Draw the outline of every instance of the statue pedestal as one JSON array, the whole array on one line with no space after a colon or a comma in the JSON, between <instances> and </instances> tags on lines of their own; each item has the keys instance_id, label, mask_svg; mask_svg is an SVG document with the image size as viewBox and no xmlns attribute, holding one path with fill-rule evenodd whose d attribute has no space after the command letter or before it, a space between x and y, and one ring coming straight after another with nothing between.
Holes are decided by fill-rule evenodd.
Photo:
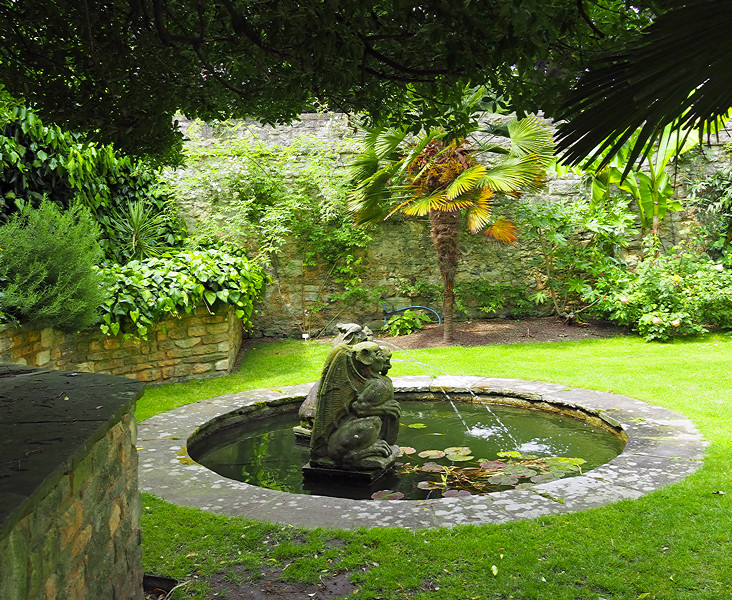
<instances>
[{"instance_id":1,"label":"statue pedestal","mask_svg":"<svg viewBox=\"0 0 732 600\"><path fill-rule=\"evenodd\" d=\"M302 472L305 479L318 483L338 482L342 484L360 486L368 486L385 475L391 472L393 463L385 468L355 471L336 468L329 468L313 466L309 462L302 467Z\"/></svg>"}]
</instances>

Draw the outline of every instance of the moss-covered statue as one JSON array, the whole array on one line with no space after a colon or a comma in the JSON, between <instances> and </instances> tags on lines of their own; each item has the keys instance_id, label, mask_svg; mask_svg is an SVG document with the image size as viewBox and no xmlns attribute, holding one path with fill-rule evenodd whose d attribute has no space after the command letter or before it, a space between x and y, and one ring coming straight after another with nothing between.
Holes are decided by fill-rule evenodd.
<instances>
[{"instance_id":1,"label":"moss-covered statue","mask_svg":"<svg viewBox=\"0 0 732 600\"><path fill-rule=\"evenodd\" d=\"M394 398L392 382L386 375L390 367L390 351L371 341L365 341L353 345L341 344L332 351L326 361L317 396L316 409L310 448L310 468L335 469L354 472L377 472L389 468L393 463L398 452L396 441L401 410Z\"/></svg>"},{"instance_id":2,"label":"moss-covered statue","mask_svg":"<svg viewBox=\"0 0 732 600\"><path fill-rule=\"evenodd\" d=\"M309 443L310 438L312 431L316 408L317 395L320 384L320 380L318 380L311 389L299 410L298 415L301 423L293 428L296 436L303 443ZM334 340L332 345L331 354L342 344L350 346L363 341L372 341L373 337L373 333L369 327L359 325L355 323L339 323L337 326L338 334ZM326 360L326 365L330 361L330 355Z\"/></svg>"}]
</instances>

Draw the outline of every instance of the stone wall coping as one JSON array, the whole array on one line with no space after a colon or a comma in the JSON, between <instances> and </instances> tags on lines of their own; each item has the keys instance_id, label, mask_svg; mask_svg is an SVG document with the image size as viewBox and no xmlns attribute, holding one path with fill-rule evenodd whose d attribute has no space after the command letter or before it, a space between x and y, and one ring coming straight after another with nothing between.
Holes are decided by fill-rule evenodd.
<instances>
[{"instance_id":1,"label":"stone wall coping","mask_svg":"<svg viewBox=\"0 0 732 600\"><path fill-rule=\"evenodd\" d=\"M6 537L17 522L32 511L35 504L52 491L63 475L73 471L88 454L91 449L130 409L143 392L144 383L134 380L108 375L46 370L18 365L0 365L0 437L3 441L3 454L0 460L0 539Z\"/></svg>"},{"instance_id":2,"label":"stone wall coping","mask_svg":"<svg viewBox=\"0 0 732 600\"><path fill-rule=\"evenodd\" d=\"M145 420L139 427L140 488L169 502L196 507L215 513L303 527L346 528L397 526L412 529L470 524L498 523L580 511L623 500L632 500L684 478L701 466L707 443L690 420L673 411L625 396L543 382L483 377L413 376L393 378L395 393L476 394L483 397L504 396L543 408L553 407L571 414L575 409L600 417L609 427L622 429L628 440L623 452L611 461L582 475L536 485L531 490L512 490L471 497L433 499L418 501L372 501L292 494L254 486L223 477L192 460L187 452L187 441L201 429L224 428L263 408L271 413L295 411L313 384L247 391L217 397L180 407Z\"/></svg>"}]
</instances>

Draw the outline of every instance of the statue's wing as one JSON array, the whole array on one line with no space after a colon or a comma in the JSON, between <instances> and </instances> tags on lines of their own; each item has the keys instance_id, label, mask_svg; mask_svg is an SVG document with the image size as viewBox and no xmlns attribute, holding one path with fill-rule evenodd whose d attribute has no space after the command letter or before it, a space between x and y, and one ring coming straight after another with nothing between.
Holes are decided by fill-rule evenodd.
<instances>
[{"instance_id":1,"label":"statue's wing","mask_svg":"<svg viewBox=\"0 0 732 600\"><path fill-rule=\"evenodd\" d=\"M331 352L325 364L316 402L315 416L311 444L311 449L327 441L333 432L348 413L348 407L355 398L357 393L354 385L352 369L348 356L348 349L346 345L340 345Z\"/></svg>"}]
</instances>

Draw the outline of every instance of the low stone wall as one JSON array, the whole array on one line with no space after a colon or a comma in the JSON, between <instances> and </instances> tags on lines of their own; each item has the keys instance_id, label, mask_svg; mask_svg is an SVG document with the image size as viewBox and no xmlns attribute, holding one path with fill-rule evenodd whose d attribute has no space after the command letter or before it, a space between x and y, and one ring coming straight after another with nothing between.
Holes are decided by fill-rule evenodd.
<instances>
[{"instance_id":1,"label":"low stone wall","mask_svg":"<svg viewBox=\"0 0 732 600\"><path fill-rule=\"evenodd\" d=\"M159 382L223 374L231 371L242 342L242 325L231 306L212 314L204 307L200 307L192 313L158 324L149 335L149 340L145 341L105 336L99 331L70 334L49 328L38 331L0 325L0 362L36 366L52 369L110 374L139 379L146 382Z\"/></svg>"},{"instance_id":2,"label":"low stone wall","mask_svg":"<svg viewBox=\"0 0 732 600\"><path fill-rule=\"evenodd\" d=\"M4 458L0 467L0 598L11 600L38 599L83 600L93 598L123 600L143 600L140 517L141 511L137 471L135 402L142 392L141 383L103 375L81 374L3 366L0 370L0 405L3 409L0 421Z\"/></svg>"}]
</instances>

